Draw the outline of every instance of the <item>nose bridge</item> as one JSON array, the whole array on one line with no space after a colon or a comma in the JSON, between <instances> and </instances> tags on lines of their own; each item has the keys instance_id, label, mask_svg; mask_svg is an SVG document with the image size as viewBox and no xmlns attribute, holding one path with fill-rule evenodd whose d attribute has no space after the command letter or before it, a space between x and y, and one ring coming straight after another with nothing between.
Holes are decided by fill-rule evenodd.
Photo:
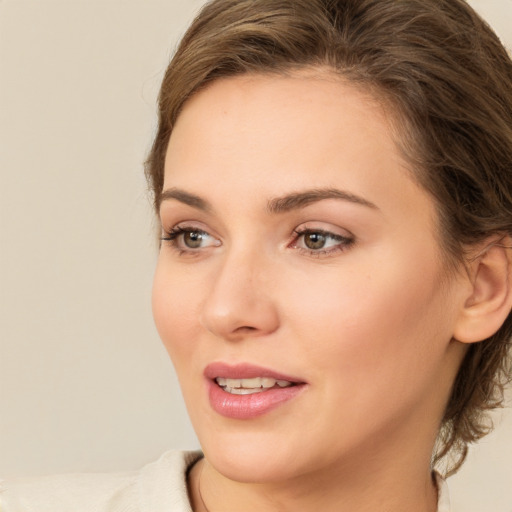
<instances>
[{"instance_id":1,"label":"nose bridge","mask_svg":"<svg viewBox=\"0 0 512 512\"><path fill-rule=\"evenodd\" d=\"M234 339L249 335L253 336L267 334L277 329L278 320L277 310L272 291L272 282L269 278L271 271L271 264L265 256L262 251L253 250L246 244L241 244L227 250L211 282L202 312L202 322L205 328L217 336L227 339Z\"/></svg>"}]
</instances>

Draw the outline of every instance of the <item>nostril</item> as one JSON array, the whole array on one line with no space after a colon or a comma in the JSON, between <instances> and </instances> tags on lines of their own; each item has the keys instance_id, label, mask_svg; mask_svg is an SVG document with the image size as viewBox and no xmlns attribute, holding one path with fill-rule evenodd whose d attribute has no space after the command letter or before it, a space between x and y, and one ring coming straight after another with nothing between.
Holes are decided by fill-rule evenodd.
<instances>
[{"instance_id":1,"label":"nostril","mask_svg":"<svg viewBox=\"0 0 512 512\"><path fill-rule=\"evenodd\" d=\"M241 326L236 329L235 332L249 332L256 331L257 329L256 327L250 326Z\"/></svg>"}]
</instances>

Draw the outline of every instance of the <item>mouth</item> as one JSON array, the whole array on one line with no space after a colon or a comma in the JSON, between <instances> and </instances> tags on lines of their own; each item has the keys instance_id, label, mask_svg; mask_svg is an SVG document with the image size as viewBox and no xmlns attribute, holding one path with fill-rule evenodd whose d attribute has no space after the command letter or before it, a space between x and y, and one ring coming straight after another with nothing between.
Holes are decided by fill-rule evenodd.
<instances>
[{"instance_id":1,"label":"mouth","mask_svg":"<svg viewBox=\"0 0 512 512\"><path fill-rule=\"evenodd\" d=\"M212 363L206 367L204 374L207 379L208 395L210 404L213 410L224 417L236 419L252 419L267 413L285 404L297 396L307 387L307 383L298 378L285 375L272 370L248 364L229 365L222 363Z\"/></svg>"},{"instance_id":2,"label":"mouth","mask_svg":"<svg viewBox=\"0 0 512 512\"><path fill-rule=\"evenodd\" d=\"M237 379L218 377L214 380L225 392L237 395L245 395L264 392L274 388L284 388L296 385L295 383L285 380L279 380L268 377L258 377L246 379Z\"/></svg>"}]
</instances>

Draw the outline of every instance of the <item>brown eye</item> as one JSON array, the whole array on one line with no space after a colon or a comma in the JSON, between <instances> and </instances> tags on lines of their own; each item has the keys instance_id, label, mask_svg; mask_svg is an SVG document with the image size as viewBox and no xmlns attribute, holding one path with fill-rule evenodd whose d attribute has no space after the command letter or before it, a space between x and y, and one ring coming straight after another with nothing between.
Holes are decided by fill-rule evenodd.
<instances>
[{"instance_id":1,"label":"brown eye","mask_svg":"<svg viewBox=\"0 0 512 512\"><path fill-rule=\"evenodd\" d=\"M307 229L303 230L296 230L295 233L297 237L291 246L306 251L311 255L322 256L333 255L350 247L354 242L354 237L348 237L332 232L319 229Z\"/></svg>"},{"instance_id":2,"label":"brown eye","mask_svg":"<svg viewBox=\"0 0 512 512\"><path fill-rule=\"evenodd\" d=\"M183 234L183 242L186 247L193 249L200 248L203 241L203 233L199 231L185 231Z\"/></svg>"},{"instance_id":3,"label":"brown eye","mask_svg":"<svg viewBox=\"0 0 512 512\"><path fill-rule=\"evenodd\" d=\"M222 243L217 239L207 232L196 228L190 228L177 226L169 231L168 235L161 238L162 241L169 242L170 245L180 251L185 252L197 252L200 250L210 247L219 247Z\"/></svg>"},{"instance_id":4,"label":"brown eye","mask_svg":"<svg viewBox=\"0 0 512 512\"><path fill-rule=\"evenodd\" d=\"M324 234L320 233L311 232L304 235L304 245L309 249L314 250L318 250L324 248L327 238Z\"/></svg>"}]
</instances>

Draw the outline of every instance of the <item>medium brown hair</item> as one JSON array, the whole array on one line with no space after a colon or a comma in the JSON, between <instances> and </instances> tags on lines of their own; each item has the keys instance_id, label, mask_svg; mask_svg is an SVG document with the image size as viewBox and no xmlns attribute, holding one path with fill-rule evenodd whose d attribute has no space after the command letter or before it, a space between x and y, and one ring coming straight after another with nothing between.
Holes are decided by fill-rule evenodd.
<instances>
[{"instance_id":1,"label":"medium brown hair","mask_svg":"<svg viewBox=\"0 0 512 512\"><path fill-rule=\"evenodd\" d=\"M490 236L512 234L512 63L498 38L482 19L462 0L214 0L204 7L183 38L166 72L160 92L158 131L146 163L146 171L157 209L163 184L165 153L173 127L187 99L216 79L248 73L284 73L310 66L327 67L358 87L372 92L391 106L399 133L398 144L418 181L433 197L438 209L441 243L450 264L464 262L466 255L465 248L482 242ZM512 319L510 314L501 329L488 339L470 346L456 378L439 433L435 462L451 454L451 473L460 467L467 453L467 445L485 435L489 429L484 412L500 405L503 399L503 387L510 378L510 342L512 334Z\"/></svg>"}]
</instances>

